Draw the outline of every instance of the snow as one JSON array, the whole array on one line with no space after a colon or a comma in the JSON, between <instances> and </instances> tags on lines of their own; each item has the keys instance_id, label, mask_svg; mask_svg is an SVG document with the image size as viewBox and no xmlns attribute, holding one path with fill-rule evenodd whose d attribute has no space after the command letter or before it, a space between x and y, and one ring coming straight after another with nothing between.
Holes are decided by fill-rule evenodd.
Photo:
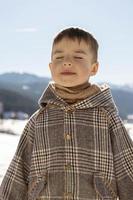
<instances>
[{"instance_id":1,"label":"snow","mask_svg":"<svg viewBox=\"0 0 133 200\"><path fill-rule=\"evenodd\" d=\"M132 140L133 140L133 123L126 123L124 124Z\"/></svg>"},{"instance_id":2,"label":"snow","mask_svg":"<svg viewBox=\"0 0 133 200\"><path fill-rule=\"evenodd\" d=\"M19 140L19 136L15 136L4 134L0 134L0 183L2 179L3 174L4 175L6 171L6 170L8 167L14 154Z\"/></svg>"},{"instance_id":3,"label":"snow","mask_svg":"<svg viewBox=\"0 0 133 200\"><path fill-rule=\"evenodd\" d=\"M6 134L4 133L0 133L0 183L1 183L3 176L6 172L7 169L16 150L18 142L19 142L20 136L22 132L27 121L28 120L14 120L8 119L10 120L3 120L3 122L0 121L0 130L4 130L6 133L6 131L10 133L14 133L15 135Z\"/></svg>"},{"instance_id":4,"label":"snow","mask_svg":"<svg viewBox=\"0 0 133 200\"><path fill-rule=\"evenodd\" d=\"M2 132L2 130L8 133L9 132L13 133L17 135L20 135L22 132L25 125L27 121L28 120L18 120L8 119L6 120L0 120L0 132Z\"/></svg>"}]
</instances>

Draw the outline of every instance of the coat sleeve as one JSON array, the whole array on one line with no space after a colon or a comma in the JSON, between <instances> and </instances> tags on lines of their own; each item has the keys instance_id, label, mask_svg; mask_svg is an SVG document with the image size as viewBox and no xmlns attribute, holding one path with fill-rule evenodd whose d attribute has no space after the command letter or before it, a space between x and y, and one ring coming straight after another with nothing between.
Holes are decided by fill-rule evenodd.
<instances>
[{"instance_id":1,"label":"coat sleeve","mask_svg":"<svg viewBox=\"0 0 133 200\"><path fill-rule=\"evenodd\" d=\"M126 129L121 119L117 113L110 115L110 132L112 144L112 149L114 157L114 167L117 184L118 194L119 199L122 200L132 200L133 198L133 142L126 130Z\"/></svg>"},{"instance_id":2,"label":"coat sleeve","mask_svg":"<svg viewBox=\"0 0 133 200\"><path fill-rule=\"evenodd\" d=\"M32 115L25 126L19 141L14 157L13 157L11 162L3 179L0 188L0 200L27 200L27 193L28 179L28 175L30 167L30 160L32 149L32 139L33 141L35 119L36 113Z\"/></svg>"}]
</instances>

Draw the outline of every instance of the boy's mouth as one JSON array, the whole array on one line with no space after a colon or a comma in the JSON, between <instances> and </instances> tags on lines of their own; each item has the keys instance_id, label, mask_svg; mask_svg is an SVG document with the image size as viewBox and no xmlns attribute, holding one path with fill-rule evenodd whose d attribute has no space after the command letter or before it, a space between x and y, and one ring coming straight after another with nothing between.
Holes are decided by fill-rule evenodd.
<instances>
[{"instance_id":1,"label":"boy's mouth","mask_svg":"<svg viewBox=\"0 0 133 200\"><path fill-rule=\"evenodd\" d=\"M66 75L72 75L76 74L76 73L68 71L63 71L65 72L61 72L61 74Z\"/></svg>"}]
</instances>

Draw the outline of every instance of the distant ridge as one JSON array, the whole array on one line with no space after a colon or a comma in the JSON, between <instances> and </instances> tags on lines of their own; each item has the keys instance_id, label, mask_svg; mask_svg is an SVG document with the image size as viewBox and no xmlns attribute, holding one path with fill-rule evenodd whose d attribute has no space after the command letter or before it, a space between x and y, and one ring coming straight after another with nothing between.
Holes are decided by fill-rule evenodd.
<instances>
[{"instance_id":1,"label":"distant ridge","mask_svg":"<svg viewBox=\"0 0 133 200\"><path fill-rule=\"evenodd\" d=\"M0 101L4 101L5 107L6 110L10 110L14 109L17 110L21 109L23 111L27 111L28 114L32 114L38 107L38 100L41 95L43 91L46 87L48 83L51 79L47 77L41 77L33 74L10 72L12 73L8 73L0 74ZM122 118L125 119L128 114L133 114L133 108L132 104L133 100L133 86L125 85L124 86L116 85L109 83L108 84L110 85L114 99L119 110L119 112Z\"/></svg>"},{"instance_id":2,"label":"distant ridge","mask_svg":"<svg viewBox=\"0 0 133 200\"><path fill-rule=\"evenodd\" d=\"M38 81L44 81L49 82L47 81L51 78L46 77L43 77L32 74L26 73L25 72L23 73L11 72L10 74L9 72L7 73L0 74L0 81L5 81L3 82L7 81L12 83L16 82L14 83L18 82L25 83L25 84L30 82L30 83Z\"/></svg>"},{"instance_id":3,"label":"distant ridge","mask_svg":"<svg viewBox=\"0 0 133 200\"><path fill-rule=\"evenodd\" d=\"M17 92L4 89L0 89L0 101L4 102L4 105L5 111L22 111L29 114L30 116L37 108L37 106L34 100L30 98L20 94Z\"/></svg>"}]
</instances>

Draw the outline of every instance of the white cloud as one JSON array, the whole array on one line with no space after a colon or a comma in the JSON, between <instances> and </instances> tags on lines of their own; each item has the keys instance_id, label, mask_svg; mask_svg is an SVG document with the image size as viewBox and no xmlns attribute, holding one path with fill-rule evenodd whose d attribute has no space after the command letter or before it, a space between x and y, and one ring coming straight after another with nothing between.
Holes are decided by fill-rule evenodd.
<instances>
[{"instance_id":1,"label":"white cloud","mask_svg":"<svg viewBox=\"0 0 133 200\"><path fill-rule=\"evenodd\" d=\"M35 28L18 28L14 31L19 32L37 32L39 30Z\"/></svg>"}]
</instances>

